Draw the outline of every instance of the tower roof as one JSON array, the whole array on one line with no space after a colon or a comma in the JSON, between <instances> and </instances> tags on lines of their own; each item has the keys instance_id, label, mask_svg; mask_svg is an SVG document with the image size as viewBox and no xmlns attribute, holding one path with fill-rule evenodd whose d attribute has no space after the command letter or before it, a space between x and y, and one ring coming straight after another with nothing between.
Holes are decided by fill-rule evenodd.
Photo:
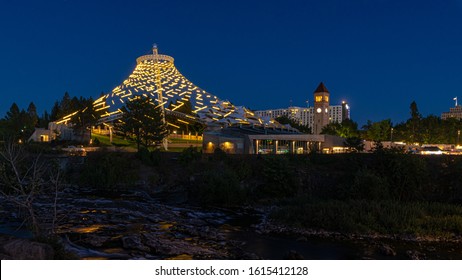
<instances>
[{"instance_id":1,"label":"tower roof","mask_svg":"<svg viewBox=\"0 0 462 280\"><path fill-rule=\"evenodd\" d=\"M327 89L323 83L322 81L314 92L315 93L320 93L324 92L329 93L328 89Z\"/></svg>"}]
</instances>

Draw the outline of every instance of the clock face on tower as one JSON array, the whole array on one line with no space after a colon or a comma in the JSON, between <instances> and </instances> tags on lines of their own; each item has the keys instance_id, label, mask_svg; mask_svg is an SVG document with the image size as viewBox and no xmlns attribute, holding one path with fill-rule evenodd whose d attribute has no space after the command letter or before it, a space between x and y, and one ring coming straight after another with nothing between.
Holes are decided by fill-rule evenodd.
<instances>
[{"instance_id":1,"label":"clock face on tower","mask_svg":"<svg viewBox=\"0 0 462 280\"><path fill-rule=\"evenodd\" d=\"M317 110L317 113L321 113L322 111L322 109L321 108L317 108L316 112Z\"/></svg>"}]
</instances>

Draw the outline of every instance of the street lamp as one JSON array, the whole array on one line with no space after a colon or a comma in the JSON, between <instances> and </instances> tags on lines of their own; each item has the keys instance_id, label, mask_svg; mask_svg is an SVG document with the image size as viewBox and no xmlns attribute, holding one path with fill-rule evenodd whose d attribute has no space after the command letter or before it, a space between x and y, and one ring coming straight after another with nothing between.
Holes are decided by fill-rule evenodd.
<instances>
[{"instance_id":1,"label":"street lamp","mask_svg":"<svg viewBox=\"0 0 462 280\"><path fill-rule=\"evenodd\" d=\"M390 138L390 142L393 142L393 133L394 129L395 128L391 127Z\"/></svg>"},{"instance_id":2,"label":"street lamp","mask_svg":"<svg viewBox=\"0 0 462 280\"><path fill-rule=\"evenodd\" d=\"M460 134L461 130L458 130L457 135L457 147L459 144L460 138Z\"/></svg>"}]
</instances>

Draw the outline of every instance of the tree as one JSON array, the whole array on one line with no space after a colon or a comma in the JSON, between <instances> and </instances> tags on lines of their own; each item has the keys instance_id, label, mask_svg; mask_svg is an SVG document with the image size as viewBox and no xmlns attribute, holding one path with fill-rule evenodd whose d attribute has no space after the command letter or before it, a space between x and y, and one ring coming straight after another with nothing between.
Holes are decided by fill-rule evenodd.
<instances>
[{"instance_id":1,"label":"tree","mask_svg":"<svg viewBox=\"0 0 462 280\"><path fill-rule=\"evenodd\" d=\"M25 113L24 110L21 111L17 104L13 103L10 108L10 109L6 114L4 124L3 122L4 127L3 129L4 133L4 137L14 139L22 139L23 134L24 130L24 117Z\"/></svg>"},{"instance_id":2,"label":"tree","mask_svg":"<svg viewBox=\"0 0 462 280\"><path fill-rule=\"evenodd\" d=\"M55 121L59 119L62 114L61 111L58 100L57 102L56 100L51 110L50 119L51 121Z\"/></svg>"},{"instance_id":3,"label":"tree","mask_svg":"<svg viewBox=\"0 0 462 280\"><path fill-rule=\"evenodd\" d=\"M15 103L13 103L10 108L10 109L6 114L6 115L5 119L9 121L15 120L19 120L20 116L20 110L17 104Z\"/></svg>"},{"instance_id":4,"label":"tree","mask_svg":"<svg viewBox=\"0 0 462 280\"><path fill-rule=\"evenodd\" d=\"M23 130L24 140L27 140L34 131L36 126L37 126L39 119L37 114L37 110L35 105L32 101L28 106L27 110L22 117L23 117L23 126L24 126Z\"/></svg>"},{"instance_id":5,"label":"tree","mask_svg":"<svg viewBox=\"0 0 462 280\"><path fill-rule=\"evenodd\" d=\"M37 114L37 110L35 105L32 101L28 106L27 111L18 107L16 103L13 103L6 115L4 119L1 123L2 127L1 129L4 138L19 140L25 143L30 136L31 136L34 131L35 127L39 124L39 118Z\"/></svg>"},{"instance_id":6,"label":"tree","mask_svg":"<svg viewBox=\"0 0 462 280\"><path fill-rule=\"evenodd\" d=\"M322 128L321 134L332 135L340 136L340 129L341 124L336 122L332 123L330 123Z\"/></svg>"},{"instance_id":7,"label":"tree","mask_svg":"<svg viewBox=\"0 0 462 280\"><path fill-rule=\"evenodd\" d=\"M116 129L125 136L134 140L137 144L137 149L140 150L140 144L147 148L153 145L161 143L164 138L168 136L168 132L167 127L163 120L163 113L160 107L156 105L150 97L136 96L136 97L127 102L121 109L123 113L122 117L116 125Z\"/></svg>"},{"instance_id":8,"label":"tree","mask_svg":"<svg viewBox=\"0 0 462 280\"><path fill-rule=\"evenodd\" d=\"M84 106L83 109L76 107L75 108L77 112L71 119L73 126L74 131L81 135L83 135L91 126L95 125L99 118L100 118L100 114L94 110L93 103L93 98L85 99L81 98L81 100L77 100L80 106Z\"/></svg>"},{"instance_id":9,"label":"tree","mask_svg":"<svg viewBox=\"0 0 462 280\"><path fill-rule=\"evenodd\" d=\"M68 92L65 92L65 93L60 103L59 102L60 112L61 114L57 116L60 118L61 118L73 112L73 109L76 109L74 108L72 108L72 101L70 96Z\"/></svg>"},{"instance_id":10,"label":"tree","mask_svg":"<svg viewBox=\"0 0 462 280\"><path fill-rule=\"evenodd\" d=\"M362 140L358 137L349 137L345 139L344 143L345 147L347 147L349 151L354 153L358 152L362 152L364 149L364 144Z\"/></svg>"},{"instance_id":11,"label":"tree","mask_svg":"<svg viewBox=\"0 0 462 280\"><path fill-rule=\"evenodd\" d=\"M410 134L408 135L408 139L407 139L409 143L421 142L420 125L421 119L422 117L419 112L415 101L413 101L410 105L410 111L411 117L407 122Z\"/></svg>"},{"instance_id":12,"label":"tree","mask_svg":"<svg viewBox=\"0 0 462 280\"><path fill-rule=\"evenodd\" d=\"M386 119L378 122L372 122L368 120L366 125L364 127L363 125L364 133L364 138L368 140L377 141L375 142L387 141L391 140L391 132L392 124L390 119Z\"/></svg>"},{"instance_id":13,"label":"tree","mask_svg":"<svg viewBox=\"0 0 462 280\"><path fill-rule=\"evenodd\" d=\"M329 123L327 126L323 127L321 134L334 135L339 136L345 138L355 138L359 137L359 132L357 123L349 119L345 119L340 123Z\"/></svg>"},{"instance_id":14,"label":"tree","mask_svg":"<svg viewBox=\"0 0 462 280\"><path fill-rule=\"evenodd\" d=\"M32 102L31 102L28 107L27 112L29 120L29 123L30 127L34 128L37 125L38 121L37 109L34 103Z\"/></svg>"},{"instance_id":15,"label":"tree","mask_svg":"<svg viewBox=\"0 0 462 280\"><path fill-rule=\"evenodd\" d=\"M39 154L34 156L25 152L22 145L18 145L12 141L6 141L4 146L0 148L0 194L8 201L27 213L26 220L29 224L35 237L40 237L54 231L57 214L57 207L56 209L58 191L61 184L61 174L59 165L49 159L42 159ZM36 204L36 200L39 198L49 200L51 204L46 203ZM43 224L51 224L51 228L45 229L50 232L44 232ZM42 210L43 215L39 213L38 209ZM51 209L46 208L51 207Z\"/></svg>"},{"instance_id":16,"label":"tree","mask_svg":"<svg viewBox=\"0 0 462 280\"><path fill-rule=\"evenodd\" d=\"M442 130L443 124L442 126L442 121L439 117L432 115L430 115L420 120L421 130L421 139L423 144L440 143L447 143Z\"/></svg>"},{"instance_id":17,"label":"tree","mask_svg":"<svg viewBox=\"0 0 462 280\"><path fill-rule=\"evenodd\" d=\"M38 126L42 128L47 128L50 121L50 117L47 111L45 110L43 114L39 120Z\"/></svg>"},{"instance_id":18,"label":"tree","mask_svg":"<svg viewBox=\"0 0 462 280\"><path fill-rule=\"evenodd\" d=\"M303 125L288 117L289 116L282 115L284 116L277 117L275 120L281 124L288 124L292 127L298 130L303 133L310 134L311 134L311 128L306 125Z\"/></svg>"}]
</instances>

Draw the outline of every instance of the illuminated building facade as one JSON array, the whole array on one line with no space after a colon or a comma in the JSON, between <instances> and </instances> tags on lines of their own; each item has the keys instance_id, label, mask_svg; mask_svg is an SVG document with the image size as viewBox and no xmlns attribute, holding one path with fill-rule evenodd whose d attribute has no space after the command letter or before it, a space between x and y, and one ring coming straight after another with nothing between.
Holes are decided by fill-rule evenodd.
<instances>
[{"instance_id":1,"label":"illuminated building facade","mask_svg":"<svg viewBox=\"0 0 462 280\"><path fill-rule=\"evenodd\" d=\"M344 139L338 136L326 135L303 134L289 128L284 129L280 128L253 127L247 126L236 126L224 128L215 128L211 125L204 133L203 144L202 149L203 153L213 153L218 148L227 153L232 154L306 154L314 152L327 153L339 153L345 151L344 143Z\"/></svg>"},{"instance_id":2,"label":"illuminated building facade","mask_svg":"<svg viewBox=\"0 0 462 280\"><path fill-rule=\"evenodd\" d=\"M330 94L329 92L322 82L321 82L317 88L314 93L314 119L312 129L313 134L321 134L321 129L329 123L329 104Z\"/></svg>"},{"instance_id":3,"label":"illuminated building facade","mask_svg":"<svg viewBox=\"0 0 462 280\"><path fill-rule=\"evenodd\" d=\"M299 107L293 106L286 108L254 111L260 117L274 119L283 116L287 116L302 125L306 125L312 129L313 134L320 134L315 131L315 118L317 116L316 122L318 122L322 125L320 129L328 123L338 122L339 123L346 119L350 119L350 106L343 100L341 105L329 105L329 92L322 82L314 92L315 107ZM315 102L317 97L320 102ZM325 112L327 107L327 113Z\"/></svg>"},{"instance_id":4,"label":"illuminated building facade","mask_svg":"<svg viewBox=\"0 0 462 280\"><path fill-rule=\"evenodd\" d=\"M450 108L449 112L443 112L441 116L441 119L456 118L454 119L462 120L462 106L460 105L456 105L455 107L451 108Z\"/></svg>"}]
</instances>

